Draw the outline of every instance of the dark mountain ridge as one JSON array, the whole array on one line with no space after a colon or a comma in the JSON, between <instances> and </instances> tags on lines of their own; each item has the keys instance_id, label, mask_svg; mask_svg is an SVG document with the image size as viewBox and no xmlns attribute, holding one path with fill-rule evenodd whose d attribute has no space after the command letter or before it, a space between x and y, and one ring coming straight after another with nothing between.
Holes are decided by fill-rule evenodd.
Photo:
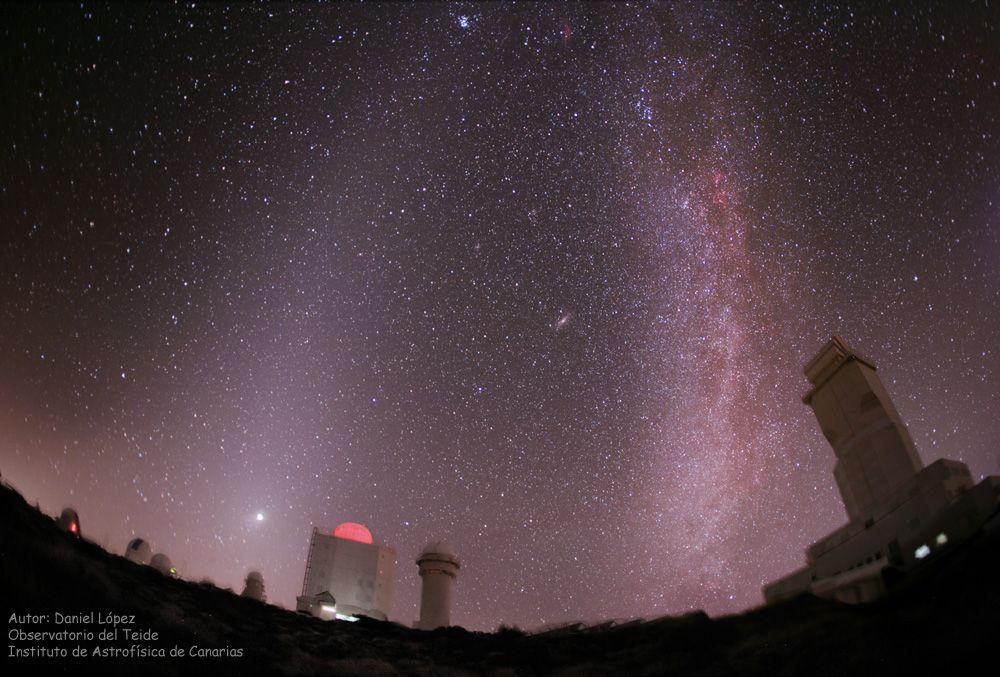
<instances>
[{"instance_id":1,"label":"dark mountain ridge","mask_svg":"<svg viewBox=\"0 0 1000 677\"><path fill-rule=\"evenodd\" d=\"M1000 531L994 530L936 556L893 586L890 596L872 605L850 606L809 596L715 620L700 612L674 617L588 627L577 624L529 635L513 628L487 634L452 628L423 633L394 623L362 619L356 623L323 621L244 598L210 584L171 579L60 530L53 521L27 504L17 491L0 486L0 605L8 625L8 646L4 653L4 674L190 674L369 675L384 674L451 675L729 674L846 675L1000 674L997 639L1000 635ZM137 652L140 657L12 657L14 649L43 646ZM79 641L21 640L16 632L93 631L95 639ZM94 614L90 622L54 624L55 614ZM100 624L109 614L134 618L134 623ZM120 630L115 640L100 641L98 632L116 627ZM48 623L23 619L24 614L47 617ZM190 654L180 657L168 655L175 646ZM142 649L167 655L142 657ZM122 636L126 630L140 633L133 639Z\"/></svg>"}]
</instances>

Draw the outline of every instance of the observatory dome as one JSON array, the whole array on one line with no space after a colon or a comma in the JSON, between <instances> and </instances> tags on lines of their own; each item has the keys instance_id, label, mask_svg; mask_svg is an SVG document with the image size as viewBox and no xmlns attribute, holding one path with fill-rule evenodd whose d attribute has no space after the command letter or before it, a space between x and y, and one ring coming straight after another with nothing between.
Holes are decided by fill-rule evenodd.
<instances>
[{"instance_id":1,"label":"observatory dome","mask_svg":"<svg viewBox=\"0 0 1000 677\"><path fill-rule=\"evenodd\" d=\"M149 565L161 573L168 576L176 576L176 572L168 556L162 553L156 553L152 558Z\"/></svg>"},{"instance_id":2,"label":"observatory dome","mask_svg":"<svg viewBox=\"0 0 1000 677\"><path fill-rule=\"evenodd\" d=\"M246 577L244 589L240 596L254 599L261 602L266 602L265 588L262 574L258 571L250 571Z\"/></svg>"},{"instance_id":3,"label":"observatory dome","mask_svg":"<svg viewBox=\"0 0 1000 677\"><path fill-rule=\"evenodd\" d=\"M335 537L367 544L373 544L373 537L369 529L362 524L351 522L345 522L336 527L333 533Z\"/></svg>"},{"instance_id":4,"label":"observatory dome","mask_svg":"<svg viewBox=\"0 0 1000 677\"><path fill-rule=\"evenodd\" d=\"M141 564L149 564L152 554L150 544L141 538L136 538L129 542L125 552L125 557L131 561Z\"/></svg>"},{"instance_id":5,"label":"observatory dome","mask_svg":"<svg viewBox=\"0 0 1000 677\"><path fill-rule=\"evenodd\" d=\"M80 523L78 514L76 510L70 507L66 507L62 512L56 523L62 530L70 532L74 536L80 537Z\"/></svg>"},{"instance_id":6,"label":"observatory dome","mask_svg":"<svg viewBox=\"0 0 1000 677\"><path fill-rule=\"evenodd\" d=\"M421 556L430 554L434 554L446 556L453 558L457 557L454 551L446 541L440 540L442 541L432 541L425 545L421 552Z\"/></svg>"}]
</instances>

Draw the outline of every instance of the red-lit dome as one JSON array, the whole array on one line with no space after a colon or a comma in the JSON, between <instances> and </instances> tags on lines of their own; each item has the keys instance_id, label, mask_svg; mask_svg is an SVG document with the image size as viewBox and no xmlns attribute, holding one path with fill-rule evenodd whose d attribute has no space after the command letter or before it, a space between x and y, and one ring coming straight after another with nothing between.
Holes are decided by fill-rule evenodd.
<instances>
[{"instance_id":1,"label":"red-lit dome","mask_svg":"<svg viewBox=\"0 0 1000 677\"><path fill-rule=\"evenodd\" d=\"M333 533L335 537L367 544L373 544L373 537L368 528L361 524L352 522L345 522L336 527Z\"/></svg>"}]
</instances>

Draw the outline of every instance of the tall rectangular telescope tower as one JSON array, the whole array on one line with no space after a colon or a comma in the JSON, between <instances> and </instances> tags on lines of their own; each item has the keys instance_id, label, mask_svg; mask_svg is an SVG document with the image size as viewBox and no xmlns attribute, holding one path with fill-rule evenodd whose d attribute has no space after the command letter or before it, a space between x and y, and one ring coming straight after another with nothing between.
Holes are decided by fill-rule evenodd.
<instances>
[{"instance_id":1,"label":"tall rectangular telescope tower","mask_svg":"<svg viewBox=\"0 0 1000 677\"><path fill-rule=\"evenodd\" d=\"M302 593L297 599L297 610L326 618L336 617L350 619L361 615L386 620L391 611L395 579L396 553L392 548L375 544L371 532L361 524L347 522L340 525L330 535L313 528L305 572Z\"/></svg>"},{"instance_id":2,"label":"tall rectangular telescope tower","mask_svg":"<svg viewBox=\"0 0 1000 677\"><path fill-rule=\"evenodd\" d=\"M812 387L802 399L812 409L822 432L836 455L833 473L850 521L806 548L806 566L763 587L765 601L774 602L807 592L851 603L869 601L885 594L887 581L912 569L983 530L1000 529L1000 477L988 477L976 484L964 463L942 458L925 467L905 426L870 360L853 351L842 338L835 336L805 365L804 372Z\"/></svg>"},{"instance_id":3,"label":"tall rectangular telescope tower","mask_svg":"<svg viewBox=\"0 0 1000 677\"><path fill-rule=\"evenodd\" d=\"M834 467L834 476L849 517L853 520L865 517L897 488L914 477L923 467L910 435L870 361L854 352L840 337L834 336L803 369L813 387L802 399L813 410L822 432L838 457Z\"/></svg>"}]
</instances>

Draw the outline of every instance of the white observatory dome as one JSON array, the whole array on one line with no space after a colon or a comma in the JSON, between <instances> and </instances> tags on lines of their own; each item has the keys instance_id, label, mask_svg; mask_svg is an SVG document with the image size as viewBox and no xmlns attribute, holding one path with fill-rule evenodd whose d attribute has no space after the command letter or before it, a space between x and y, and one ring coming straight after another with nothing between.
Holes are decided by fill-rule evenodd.
<instances>
[{"instance_id":1,"label":"white observatory dome","mask_svg":"<svg viewBox=\"0 0 1000 677\"><path fill-rule=\"evenodd\" d=\"M421 556L432 554L436 554L453 558L457 557L454 551L445 540L429 542L421 551Z\"/></svg>"},{"instance_id":2,"label":"white observatory dome","mask_svg":"<svg viewBox=\"0 0 1000 677\"><path fill-rule=\"evenodd\" d=\"M168 556L162 553L156 553L151 560L149 565L161 573L168 576L176 576L176 570L172 565L171 561Z\"/></svg>"},{"instance_id":3,"label":"white observatory dome","mask_svg":"<svg viewBox=\"0 0 1000 677\"><path fill-rule=\"evenodd\" d=\"M149 543L141 538L134 538L128 545L125 552L125 557L131 561L136 563L145 565L150 563L152 552Z\"/></svg>"}]
</instances>

